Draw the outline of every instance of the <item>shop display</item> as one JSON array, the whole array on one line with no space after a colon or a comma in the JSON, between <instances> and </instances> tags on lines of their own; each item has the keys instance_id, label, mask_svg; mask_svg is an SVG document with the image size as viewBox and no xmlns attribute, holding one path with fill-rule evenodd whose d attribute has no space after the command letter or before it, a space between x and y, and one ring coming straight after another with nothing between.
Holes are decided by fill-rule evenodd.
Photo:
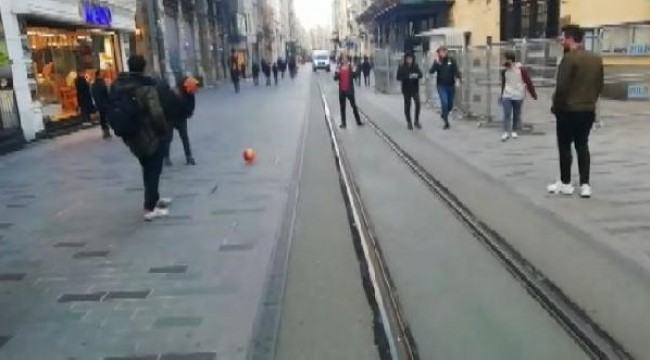
<instances>
[{"instance_id":1,"label":"shop display","mask_svg":"<svg viewBox=\"0 0 650 360\"><path fill-rule=\"evenodd\" d=\"M117 66L116 49L119 45L113 32L94 29L59 29L36 27L27 27L27 36L32 55L32 68L37 84L37 95L43 106L43 115L51 121L61 121L79 116L76 92L74 82L78 71L83 71L85 76L91 84L94 80L96 70L100 70L107 84L111 84L117 75Z\"/></svg>"}]
</instances>

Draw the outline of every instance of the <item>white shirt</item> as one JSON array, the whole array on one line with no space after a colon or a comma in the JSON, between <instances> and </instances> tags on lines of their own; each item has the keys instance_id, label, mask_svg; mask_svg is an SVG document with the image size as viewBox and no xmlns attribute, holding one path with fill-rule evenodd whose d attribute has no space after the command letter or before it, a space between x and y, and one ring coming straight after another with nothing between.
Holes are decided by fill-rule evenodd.
<instances>
[{"instance_id":1,"label":"white shirt","mask_svg":"<svg viewBox=\"0 0 650 360\"><path fill-rule=\"evenodd\" d=\"M522 63L515 63L510 67L505 70L505 85L502 97L507 99L518 100L524 100L526 93L526 85L523 79L522 72Z\"/></svg>"}]
</instances>

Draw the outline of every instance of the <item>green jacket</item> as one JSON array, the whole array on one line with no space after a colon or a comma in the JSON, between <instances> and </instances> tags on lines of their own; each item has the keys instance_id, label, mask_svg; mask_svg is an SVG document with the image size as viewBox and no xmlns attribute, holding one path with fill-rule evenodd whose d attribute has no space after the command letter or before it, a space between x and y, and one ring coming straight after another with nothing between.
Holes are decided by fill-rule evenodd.
<instances>
[{"instance_id":1,"label":"green jacket","mask_svg":"<svg viewBox=\"0 0 650 360\"><path fill-rule=\"evenodd\" d=\"M565 54L559 66L557 78L556 89L553 98L553 112L572 112L595 111L597 101L603 89L604 81L604 71L602 58L594 53L581 49L576 49Z\"/></svg>"},{"instance_id":2,"label":"green jacket","mask_svg":"<svg viewBox=\"0 0 650 360\"><path fill-rule=\"evenodd\" d=\"M136 137L122 139L136 157L141 158L152 155L159 147L161 143L167 138L169 130L160 101L157 89L157 82L153 79L142 74L128 73L123 73L118 76L110 91L134 91L139 104L141 108L142 117L140 122L141 126L140 131Z\"/></svg>"}]
</instances>

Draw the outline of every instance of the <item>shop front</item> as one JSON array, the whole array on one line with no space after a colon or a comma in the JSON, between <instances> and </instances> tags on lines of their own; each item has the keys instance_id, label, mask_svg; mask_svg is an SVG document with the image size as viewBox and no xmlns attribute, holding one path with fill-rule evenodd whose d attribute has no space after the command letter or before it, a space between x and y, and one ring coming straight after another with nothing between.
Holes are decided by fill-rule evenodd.
<instances>
[{"instance_id":1,"label":"shop front","mask_svg":"<svg viewBox=\"0 0 650 360\"><path fill-rule=\"evenodd\" d=\"M2 9L2 18L11 23L7 30L9 55L12 60L18 105L22 127L28 140L49 127L65 126L80 122L75 79L81 75L91 84L99 75L110 84L125 67L130 37L135 31L135 19L136 1L110 1L98 2L59 0L24 0L11 2L10 14L6 9Z\"/></svg>"}]
</instances>

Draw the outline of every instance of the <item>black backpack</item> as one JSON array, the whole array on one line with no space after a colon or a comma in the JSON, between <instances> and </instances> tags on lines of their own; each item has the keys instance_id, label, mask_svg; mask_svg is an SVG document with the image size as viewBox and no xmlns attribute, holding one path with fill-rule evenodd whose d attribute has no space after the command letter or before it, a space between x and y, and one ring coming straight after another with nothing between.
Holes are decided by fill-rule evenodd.
<instances>
[{"instance_id":1,"label":"black backpack","mask_svg":"<svg viewBox=\"0 0 650 360\"><path fill-rule=\"evenodd\" d=\"M116 136L128 139L137 136L141 128L141 114L140 105L136 97L135 90L125 91L127 90L112 90L109 95L109 110L107 114L108 121Z\"/></svg>"}]
</instances>

